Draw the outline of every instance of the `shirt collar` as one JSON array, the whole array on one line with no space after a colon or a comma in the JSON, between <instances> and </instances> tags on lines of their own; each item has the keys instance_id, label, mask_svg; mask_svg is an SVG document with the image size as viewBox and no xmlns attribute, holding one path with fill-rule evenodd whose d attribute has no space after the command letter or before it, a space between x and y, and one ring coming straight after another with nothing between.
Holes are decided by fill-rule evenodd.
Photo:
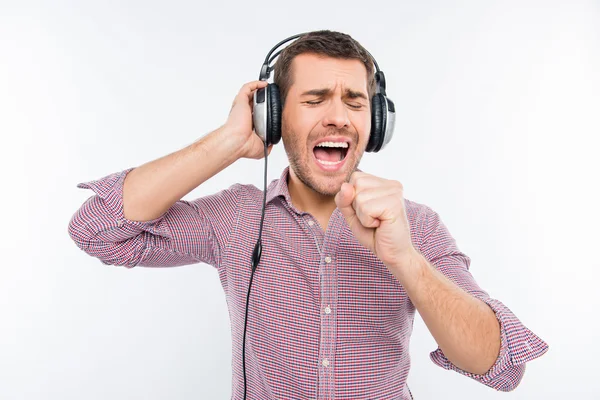
<instances>
[{"instance_id":1,"label":"shirt collar","mask_svg":"<svg viewBox=\"0 0 600 400\"><path fill-rule=\"evenodd\" d=\"M267 203L271 202L274 198L280 197L284 197L288 204L292 204L289 192L288 187L287 181L289 173L289 165L283 171L279 179L272 182L267 189L266 202Z\"/></svg>"}]
</instances>

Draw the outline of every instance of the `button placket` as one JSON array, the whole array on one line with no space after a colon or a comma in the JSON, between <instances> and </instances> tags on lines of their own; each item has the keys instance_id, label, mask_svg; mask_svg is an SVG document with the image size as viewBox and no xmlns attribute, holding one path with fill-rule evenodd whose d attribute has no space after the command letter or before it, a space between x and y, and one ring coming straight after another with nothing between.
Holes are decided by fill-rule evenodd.
<instances>
[{"instance_id":1,"label":"button placket","mask_svg":"<svg viewBox=\"0 0 600 400\"><path fill-rule=\"evenodd\" d=\"M327 231L318 230L323 233L323 238L321 260L319 268L321 292L321 335L319 354L319 381L318 398L333 398L335 390L334 370L335 366L336 343L336 332L337 320L335 311L337 303L338 290L337 263L337 256L340 231L336 219L332 217Z\"/></svg>"},{"instance_id":2,"label":"button placket","mask_svg":"<svg viewBox=\"0 0 600 400\"><path fill-rule=\"evenodd\" d=\"M322 255L323 236L319 229L317 229L315 220L311 215L307 213L303 219L303 220L308 226L308 231L314 239L315 243L320 255Z\"/></svg>"}]
</instances>

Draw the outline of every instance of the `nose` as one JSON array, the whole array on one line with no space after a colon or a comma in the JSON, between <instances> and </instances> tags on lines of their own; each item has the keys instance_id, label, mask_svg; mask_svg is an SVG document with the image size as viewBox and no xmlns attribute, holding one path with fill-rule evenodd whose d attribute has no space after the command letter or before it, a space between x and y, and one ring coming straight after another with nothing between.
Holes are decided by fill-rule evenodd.
<instances>
[{"instance_id":1,"label":"nose","mask_svg":"<svg viewBox=\"0 0 600 400\"><path fill-rule=\"evenodd\" d=\"M322 125L325 127L329 127L334 126L339 129L346 128L350 126L350 122L348 118L348 111L342 99L332 99L329 104L325 111L322 121Z\"/></svg>"}]
</instances>

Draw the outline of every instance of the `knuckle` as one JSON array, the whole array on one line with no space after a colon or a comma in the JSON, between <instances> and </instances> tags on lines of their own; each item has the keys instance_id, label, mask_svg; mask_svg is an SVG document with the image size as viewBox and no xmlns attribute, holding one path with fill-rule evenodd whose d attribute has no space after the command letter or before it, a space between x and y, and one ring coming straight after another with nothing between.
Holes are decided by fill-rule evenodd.
<instances>
[{"instance_id":1,"label":"knuckle","mask_svg":"<svg viewBox=\"0 0 600 400\"><path fill-rule=\"evenodd\" d=\"M360 220L363 226L368 227L372 224L373 220L368 214L363 214L360 216Z\"/></svg>"},{"instance_id":2,"label":"knuckle","mask_svg":"<svg viewBox=\"0 0 600 400\"><path fill-rule=\"evenodd\" d=\"M354 184L356 188L356 190L359 190L363 188L364 186L365 181L365 177L360 175L359 175L355 177L355 179Z\"/></svg>"},{"instance_id":3,"label":"knuckle","mask_svg":"<svg viewBox=\"0 0 600 400\"><path fill-rule=\"evenodd\" d=\"M355 199L356 204L358 204L363 205L366 200L365 192L360 192L356 194Z\"/></svg>"}]
</instances>

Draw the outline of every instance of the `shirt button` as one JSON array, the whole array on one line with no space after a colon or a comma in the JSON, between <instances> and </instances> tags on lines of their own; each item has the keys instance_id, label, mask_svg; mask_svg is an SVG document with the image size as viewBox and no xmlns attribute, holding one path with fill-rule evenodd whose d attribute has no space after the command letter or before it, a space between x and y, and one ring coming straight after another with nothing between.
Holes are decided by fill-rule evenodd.
<instances>
[{"instance_id":1,"label":"shirt button","mask_svg":"<svg viewBox=\"0 0 600 400\"><path fill-rule=\"evenodd\" d=\"M309 226L313 226L314 225L314 221L313 220L309 220L308 222Z\"/></svg>"},{"instance_id":2,"label":"shirt button","mask_svg":"<svg viewBox=\"0 0 600 400\"><path fill-rule=\"evenodd\" d=\"M330 256L326 256L325 258L325 262L327 263L331 263L331 259L332 260Z\"/></svg>"},{"instance_id":3,"label":"shirt button","mask_svg":"<svg viewBox=\"0 0 600 400\"><path fill-rule=\"evenodd\" d=\"M328 359L323 359L322 361L322 365L326 367L330 366L329 365L329 363Z\"/></svg>"},{"instance_id":4,"label":"shirt button","mask_svg":"<svg viewBox=\"0 0 600 400\"><path fill-rule=\"evenodd\" d=\"M327 306L324 311L325 311L326 314L330 314L331 312L331 308L328 306Z\"/></svg>"}]
</instances>

